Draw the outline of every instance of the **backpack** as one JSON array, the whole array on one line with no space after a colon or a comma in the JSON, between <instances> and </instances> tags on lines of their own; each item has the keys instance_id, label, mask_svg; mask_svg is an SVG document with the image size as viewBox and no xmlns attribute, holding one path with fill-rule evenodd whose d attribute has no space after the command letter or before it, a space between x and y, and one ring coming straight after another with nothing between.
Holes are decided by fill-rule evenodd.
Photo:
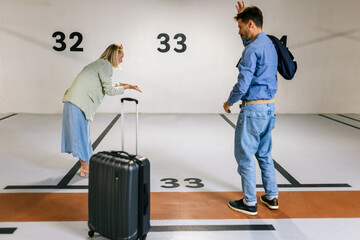
<instances>
[{"instance_id":1,"label":"backpack","mask_svg":"<svg viewBox=\"0 0 360 240\"><path fill-rule=\"evenodd\" d=\"M274 45L278 55L278 71L283 78L287 80L291 80L294 76L297 70L297 62L295 61L293 56L286 46L286 36L285 36L280 40L274 36L270 35L266 35L270 38ZM284 44L281 42L284 41Z\"/></svg>"}]
</instances>

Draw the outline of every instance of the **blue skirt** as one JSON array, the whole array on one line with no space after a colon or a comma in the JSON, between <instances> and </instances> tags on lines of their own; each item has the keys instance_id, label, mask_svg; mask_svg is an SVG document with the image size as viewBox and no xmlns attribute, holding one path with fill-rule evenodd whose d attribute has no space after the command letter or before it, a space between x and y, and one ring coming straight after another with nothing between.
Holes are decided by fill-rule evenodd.
<instances>
[{"instance_id":1,"label":"blue skirt","mask_svg":"<svg viewBox=\"0 0 360 240\"><path fill-rule=\"evenodd\" d=\"M63 112L62 132L62 136L61 153L72 153L73 156L78 158L84 161L89 161L93 153L93 150L91 144L89 123L81 109L76 106L70 102L65 102Z\"/></svg>"}]
</instances>

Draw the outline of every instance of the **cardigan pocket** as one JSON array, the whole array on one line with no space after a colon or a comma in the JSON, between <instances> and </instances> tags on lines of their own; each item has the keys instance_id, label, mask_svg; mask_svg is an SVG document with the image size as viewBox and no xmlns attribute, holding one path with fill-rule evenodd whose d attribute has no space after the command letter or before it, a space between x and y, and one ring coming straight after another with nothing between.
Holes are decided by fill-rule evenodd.
<instances>
[{"instance_id":1,"label":"cardigan pocket","mask_svg":"<svg viewBox=\"0 0 360 240\"><path fill-rule=\"evenodd\" d=\"M93 103L95 103L94 99L94 95L93 97L92 94L91 95L89 91L88 95L90 99Z\"/></svg>"},{"instance_id":2,"label":"cardigan pocket","mask_svg":"<svg viewBox=\"0 0 360 240\"><path fill-rule=\"evenodd\" d=\"M101 103L103 99L104 98L100 95L93 92L88 92L88 95L92 102L92 105L93 103L96 107L97 108Z\"/></svg>"},{"instance_id":3,"label":"cardigan pocket","mask_svg":"<svg viewBox=\"0 0 360 240\"><path fill-rule=\"evenodd\" d=\"M91 100L94 104L99 104L100 100L97 95L92 92L88 92L88 95Z\"/></svg>"}]
</instances>

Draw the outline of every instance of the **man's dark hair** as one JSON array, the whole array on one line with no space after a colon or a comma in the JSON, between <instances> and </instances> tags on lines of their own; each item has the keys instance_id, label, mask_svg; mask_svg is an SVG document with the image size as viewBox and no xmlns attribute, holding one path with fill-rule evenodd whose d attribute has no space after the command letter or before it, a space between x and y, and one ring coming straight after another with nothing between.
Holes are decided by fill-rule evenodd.
<instances>
[{"instance_id":1,"label":"man's dark hair","mask_svg":"<svg viewBox=\"0 0 360 240\"><path fill-rule=\"evenodd\" d=\"M250 7L245 8L245 10L240 13L237 14L234 18L237 22L240 18L241 19L243 23L247 24L249 20L252 20L255 24L258 27L262 28L263 22L263 16L261 11L258 7L254 6L250 6Z\"/></svg>"}]
</instances>

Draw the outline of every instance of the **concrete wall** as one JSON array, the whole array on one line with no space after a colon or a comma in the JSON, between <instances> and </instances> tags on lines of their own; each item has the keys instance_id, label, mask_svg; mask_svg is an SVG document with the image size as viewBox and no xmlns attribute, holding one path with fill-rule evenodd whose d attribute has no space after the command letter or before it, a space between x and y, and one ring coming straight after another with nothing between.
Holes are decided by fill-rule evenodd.
<instances>
[{"instance_id":1,"label":"concrete wall","mask_svg":"<svg viewBox=\"0 0 360 240\"><path fill-rule=\"evenodd\" d=\"M76 0L0 0L0 113L17 112L44 113L60 113L62 109L62 96L75 77L85 65L97 59L106 47L112 43L122 43L126 51L124 61L121 65L122 70L114 70L113 82L121 81L139 85L144 93L126 91L126 95L140 99L140 111L148 113L223 113L222 105L236 82L238 72L235 67L243 49L236 22L232 18L235 14L235 1L223 0ZM276 99L278 113L360 113L360 80L358 72L360 60L360 2L356 0L333 1L323 0L275 0L269 1L249 0L246 5L255 5L262 9L264 16L264 31L275 36L288 35L288 44L298 63L298 72L293 81L286 81L279 76L279 89ZM106 97L98 112L119 112L119 97ZM56 51L52 48L61 46L52 35L58 31L64 33L66 46L65 51ZM161 54L157 49L166 47L160 43L165 38L157 39L160 33L165 33L169 36L170 51ZM83 52L69 51L79 38L69 39L72 32L79 32L83 38L79 46ZM180 32L186 36L186 51L179 53L173 50L184 48L173 37ZM233 107L234 112L238 111L237 107Z\"/></svg>"}]
</instances>

